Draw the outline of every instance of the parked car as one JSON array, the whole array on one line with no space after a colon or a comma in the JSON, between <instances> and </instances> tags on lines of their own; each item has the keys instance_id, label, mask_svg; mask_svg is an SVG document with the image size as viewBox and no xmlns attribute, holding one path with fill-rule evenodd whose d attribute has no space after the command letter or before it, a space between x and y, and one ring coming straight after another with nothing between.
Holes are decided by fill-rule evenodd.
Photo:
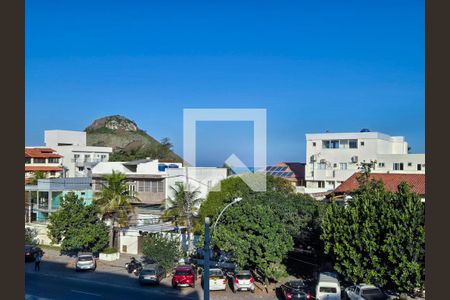
<instances>
[{"instance_id":1,"label":"parked car","mask_svg":"<svg viewBox=\"0 0 450 300\"><path fill-rule=\"evenodd\" d=\"M321 273L319 276L318 282L316 288L316 299L321 300L340 300L341 298L341 290L340 285L338 279L334 276L330 276L330 274L325 273Z\"/></svg>"},{"instance_id":2,"label":"parked car","mask_svg":"<svg viewBox=\"0 0 450 300\"><path fill-rule=\"evenodd\" d=\"M177 287L190 286L194 288L195 288L196 274L196 273L193 267L189 265L180 265L175 268L175 270L174 274L172 278L172 287L177 288Z\"/></svg>"},{"instance_id":3,"label":"parked car","mask_svg":"<svg viewBox=\"0 0 450 300\"><path fill-rule=\"evenodd\" d=\"M95 270L96 268L96 260L93 254L89 252L80 252L77 257L76 262L76 271L85 270Z\"/></svg>"},{"instance_id":4,"label":"parked car","mask_svg":"<svg viewBox=\"0 0 450 300\"><path fill-rule=\"evenodd\" d=\"M290 281L280 286L283 297L283 299L287 300L288 299L304 299L308 300L311 299L311 294L310 287L307 286L304 281L300 280L296 280L294 281Z\"/></svg>"},{"instance_id":5,"label":"parked car","mask_svg":"<svg viewBox=\"0 0 450 300\"><path fill-rule=\"evenodd\" d=\"M43 253L42 249L36 246L30 245L25 245L25 252L24 250L25 256L25 261L27 262L36 260L35 259L35 255L39 253L42 257Z\"/></svg>"},{"instance_id":6,"label":"parked car","mask_svg":"<svg viewBox=\"0 0 450 300\"><path fill-rule=\"evenodd\" d=\"M148 264L143 266L142 270L139 274L139 283L140 285L149 284L160 284L161 280L165 278L166 276L166 272L163 268L163 267L158 264Z\"/></svg>"},{"instance_id":7,"label":"parked car","mask_svg":"<svg viewBox=\"0 0 450 300\"><path fill-rule=\"evenodd\" d=\"M221 269L217 268L211 268L209 271L209 290L213 291L218 290L224 290L224 292L227 288L227 279L225 275ZM202 279L202 285L204 288L204 283L205 277L204 279L204 274L203 272Z\"/></svg>"},{"instance_id":8,"label":"parked car","mask_svg":"<svg viewBox=\"0 0 450 300\"><path fill-rule=\"evenodd\" d=\"M254 279L250 271L239 271L234 274L233 279L233 291L234 293L238 291L250 291L253 293L255 292L255 288Z\"/></svg>"},{"instance_id":9,"label":"parked car","mask_svg":"<svg viewBox=\"0 0 450 300\"><path fill-rule=\"evenodd\" d=\"M386 294L381 291L381 289L373 285L370 285L360 284L358 285L354 285L349 287L345 289L344 296L345 299L352 300L386 300L390 298L386 295Z\"/></svg>"}]
</instances>

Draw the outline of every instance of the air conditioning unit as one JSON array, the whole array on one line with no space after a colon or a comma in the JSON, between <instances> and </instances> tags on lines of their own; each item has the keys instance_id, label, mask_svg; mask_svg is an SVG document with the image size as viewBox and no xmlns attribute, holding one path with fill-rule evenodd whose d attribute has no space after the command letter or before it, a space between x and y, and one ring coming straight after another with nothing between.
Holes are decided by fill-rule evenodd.
<instances>
[{"instance_id":1,"label":"air conditioning unit","mask_svg":"<svg viewBox=\"0 0 450 300\"><path fill-rule=\"evenodd\" d=\"M351 159L352 164L353 163L357 163L358 161L358 156L352 156Z\"/></svg>"},{"instance_id":2,"label":"air conditioning unit","mask_svg":"<svg viewBox=\"0 0 450 300\"><path fill-rule=\"evenodd\" d=\"M326 162L326 160L325 159L321 159L320 162L321 164L325 164Z\"/></svg>"}]
</instances>

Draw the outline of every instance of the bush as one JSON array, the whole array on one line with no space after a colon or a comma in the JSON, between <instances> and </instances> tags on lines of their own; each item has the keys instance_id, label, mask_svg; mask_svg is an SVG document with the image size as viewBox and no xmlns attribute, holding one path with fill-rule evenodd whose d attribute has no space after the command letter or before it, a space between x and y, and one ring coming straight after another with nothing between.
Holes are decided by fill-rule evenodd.
<instances>
[{"instance_id":1,"label":"bush","mask_svg":"<svg viewBox=\"0 0 450 300\"><path fill-rule=\"evenodd\" d=\"M34 245L38 244L37 237L37 233L36 229L29 228L25 228L25 244L28 245Z\"/></svg>"},{"instance_id":2,"label":"bush","mask_svg":"<svg viewBox=\"0 0 450 300\"><path fill-rule=\"evenodd\" d=\"M108 254L113 254L119 252L118 249L111 247L109 247L107 248L102 251L101 252L101 253Z\"/></svg>"}]
</instances>

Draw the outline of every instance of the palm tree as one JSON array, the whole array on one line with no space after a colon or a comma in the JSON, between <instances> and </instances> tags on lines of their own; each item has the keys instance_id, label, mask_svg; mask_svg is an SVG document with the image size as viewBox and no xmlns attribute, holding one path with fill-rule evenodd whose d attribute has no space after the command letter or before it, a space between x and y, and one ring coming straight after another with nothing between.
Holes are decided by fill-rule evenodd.
<instances>
[{"instance_id":1,"label":"palm tree","mask_svg":"<svg viewBox=\"0 0 450 300\"><path fill-rule=\"evenodd\" d=\"M103 178L106 182L103 186L100 192L96 193L94 202L100 209L102 220L110 220L110 247L114 247L114 228L116 224L120 227L127 227L130 213L134 212L134 208L131 203L139 200L136 196L131 194L125 181L126 177L122 173L113 171L111 175L107 175Z\"/></svg>"},{"instance_id":2,"label":"palm tree","mask_svg":"<svg viewBox=\"0 0 450 300\"><path fill-rule=\"evenodd\" d=\"M192 248L190 235L192 228L192 214L198 210L198 204L203 200L199 197L200 191L197 190L191 191L186 190L185 185L180 182L176 182L175 187L171 185L171 189L175 192L174 198L167 197L166 205L167 203L163 216L166 217L171 217L175 219L178 224L183 225L187 225L188 233L188 246L189 252Z\"/></svg>"}]
</instances>

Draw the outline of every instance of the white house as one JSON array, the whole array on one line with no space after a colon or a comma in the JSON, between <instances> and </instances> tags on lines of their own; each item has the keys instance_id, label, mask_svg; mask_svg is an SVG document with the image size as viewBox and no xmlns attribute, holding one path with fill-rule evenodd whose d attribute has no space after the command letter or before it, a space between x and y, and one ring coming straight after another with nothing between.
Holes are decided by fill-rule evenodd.
<instances>
[{"instance_id":1,"label":"white house","mask_svg":"<svg viewBox=\"0 0 450 300\"><path fill-rule=\"evenodd\" d=\"M112 147L108 147L86 146L86 132L80 131L56 130L45 130L45 142L46 146L55 149L59 154L63 155L63 159L62 163L65 169L66 177L83 177L90 176L92 168L99 162L107 162L112 151Z\"/></svg>"},{"instance_id":2,"label":"white house","mask_svg":"<svg viewBox=\"0 0 450 300\"><path fill-rule=\"evenodd\" d=\"M181 163L165 162L157 160L147 159L129 162L100 162L92 169L93 185L93 191L100 191L103 183L103 177L110 174L114 171L123 173L127 178L127 183L131 192L136 192L142 204L162 204L169 197L173 197L175 192L172 188L179 182L186 184L188 182L190 191L199 190L199 198L206 198L208 192L222 180L227 177L227 168L203 167L183 167Z\"/></svg>"},{"instance_id":3,"label":"white house","mask_svg":"<svg viewBox=\"0 0 450 300\"><path fill-rule=\"evenodd\" d=\"M367 130L362 130L361 132L349 133L330 133L306 134L306 166L305 170L306 190L313 192L324 192L329 190L333 190L355 173L363 162L369 163L374 162L371 173L388 173L421 174L425 174L425 154L408 154L408 144L403 136L391 136L377 132L371 132Z\"/></svg>"}]
</instances>

